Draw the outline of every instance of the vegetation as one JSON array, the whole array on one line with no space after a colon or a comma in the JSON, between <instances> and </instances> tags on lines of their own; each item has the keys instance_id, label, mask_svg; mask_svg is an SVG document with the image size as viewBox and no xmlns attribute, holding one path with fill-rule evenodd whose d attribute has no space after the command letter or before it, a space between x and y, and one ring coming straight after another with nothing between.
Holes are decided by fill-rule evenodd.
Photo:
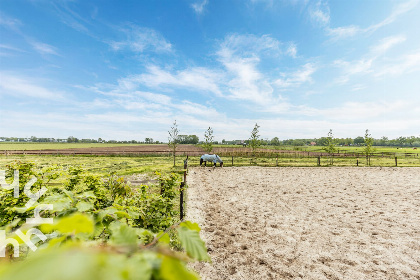
<instances>
[{"instance_id":1,"label":"vegetation","mask_svg":"<svg viewBox=\"0 0 420 280\"><path fill-rule=\"evenodd\" d=\"M197 144L199 143L199 139L198 136L194 135L179 135L178 138L178 143L181 144Z\"/></svg>"},{"instance_id":2,"label":"vegetation","mask_svg":"<svg viewBox=\"0 0 420 280\"><path fill-rule=\"evenodd\" d=\"M251 133L251 135L249 141L249 145L251 148L253 157L255 157L256 154L255 153L258 147L260 147L262 143L260 138L259 131L259 127L257 123L256 123Z\"/></svg>"},{"instance_id":3,"label":"vegetation","mask_svg":"<svg viewBox=\"0 0 420 280\"><path fill-rule=\"evenodd\" d=\"M363 150L366 157L367 165L369 165L369 167L371 163L370 158L371 160L371 155L374 150L373 145L373 139L369 133L369 131L370 130L366 129L364 139L364 144L365 146Z\"/></svg>"},{"instance_id":4,"label":"vegetation","mask_svg":"<svg viewBox=\"0 0 420 280\"><path fill-rule=\"evenodd\" d=\"M143 185L138 189L133 189L122 179L112 174L102 179L78 167L73 167L69 172L65 172L58 166L37 169L35 163L25 162L14 162L6 166L6 181L10 183L14 175L14 170L19 170L19 197L15 197L13 188L0 189L1 208L0 215L0 230L5 231L8 242L14 241L13 251L9 244L6 248L7 259L14 262L0 262L0 279L25 279L37 277L42 275L42 279L62 279L64 275L71 279L197 279L197 275L186 268L186 263L192 260L209 261L204 243L199 237L200 228L195 223L178 221L175 204L179 183L179 176L173 173L165 174L157 173L160 189L159 193L149 191L149 186ZM28 206L29 197L25 195L24 186L34 181L31 188L32 193L43 189L47 191L39 195L33 205ZM37 209L41 209L42 221L36 225L27 224L26 219L34 216ZM64 183L58 185L54 184L61 176L65 177ZM30 244L36 245L39 249L32 253ZM17 262L17 254L26 260ZM23 233L32 238L22 240ZM53 208L45 208L49 204L53 204ZM46 219L53 219L53 223L49 223ZM70 266L74 268L68 276Z\"/></svg>"},{"instance_id":5,"label":"vegetation","mask_svg":"<svg viewBox=\"0 0 420 280\"><path fill-rule=\"evenodd\" d=\"M211 152L213 148L213 142L214 140L213 131L211 127L210 127L205 131L204 135L205 141L202 146L206 153L211 153Z\"/></svg>"},{"instance_id":6,"label":"vegetation","mask_svg":"<svg viewBox=\"0 0 420 280\"><path fill-rule=\"evenodd\" d=\"M333 134L331 128L326 139L325 146L324 150L329 154L330 164L333 165L333 154L336 152L335 141Z\"/></svg>"},{"instance_id":7,"label":"vegetation","mask_svg":"<svg viewBox=\"0 0 420 280\"><path fill-rule=\"evenodd\" d=\"M168 131L169 135L168 140L168 145L171 150L172 150L173 156L173 166L176 166L176 149L179 144L179 140L178 136L179 132L177 124L175 119L173 126L172 125L171 130Z\"/></svg>"}]
</instances>

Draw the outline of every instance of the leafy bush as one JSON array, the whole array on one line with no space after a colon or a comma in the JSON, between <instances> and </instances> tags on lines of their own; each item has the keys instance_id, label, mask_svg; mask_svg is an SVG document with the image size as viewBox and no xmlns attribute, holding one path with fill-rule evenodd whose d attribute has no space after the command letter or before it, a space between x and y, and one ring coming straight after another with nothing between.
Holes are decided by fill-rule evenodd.
<instances>
[{"instance_id":1,"label":"leafy bush","mask_svg":"<svg viewBox=\"0 0 420 280\"><path fill-rule=\"evenodd\" d=\"M15 168L19 170L20 192L25 184L35 177L40 178L34 185L32 192L45 186L49 190L27 211L22 210L29 198L22 194L17 198L13 198L13 190L0 190L2 223L0 230L5 230L7 238L13 238L19 242L21 255L27 256L25 261L10 263L0 262L0 279L18 280L32 278L43 279L197 279L197 275L186 268L186 262L191 260L210 261L205 245L199 236L200 227L190 222L177 223L174 200L177 196L179 176L175 174L164 175L157 173L159 179L161 193L151 192L145 184L137 191L132 190L124 181L113 174L103 180L98 177L87 174L79 167L70 169L69 176L61 187L49 187L48 182L53 179L57 179L61 171L56 168L37 171L34 164L17 162L9 165L6 177L9 182ZM40 204L53 204L53 208L42 211L42 218L54 218L54 223L38 225L33 228L43 235L33 234L31 240L40 249L32 253L17 231L28 234L33 229L23 222L28 217L33 217L33 208ZM168 244L173 244L184 249L185 253L173 251ZM8 256L12 256L11 247L8 247Z\"/></svg>"}]
</instances>

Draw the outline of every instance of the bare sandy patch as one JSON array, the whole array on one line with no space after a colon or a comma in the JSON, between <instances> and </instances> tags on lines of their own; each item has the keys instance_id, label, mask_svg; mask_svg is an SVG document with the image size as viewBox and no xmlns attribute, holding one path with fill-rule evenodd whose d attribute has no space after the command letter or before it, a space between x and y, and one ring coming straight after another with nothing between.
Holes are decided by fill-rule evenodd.
<instances>
[{"instance_id":1,"label":"bare sandy patch","mask_svg":"<svg viewBox=\"0 0 420 280\"><path fill-rule=\"evenodd\" d=\"M206 242L213 264L199 263L193 265L203 279L420 279L420 168L288 168L234 167L230 168L191 168L188 177L188 219L199 223L202 228L201 235Z\"/></svg>"}]
</instances>

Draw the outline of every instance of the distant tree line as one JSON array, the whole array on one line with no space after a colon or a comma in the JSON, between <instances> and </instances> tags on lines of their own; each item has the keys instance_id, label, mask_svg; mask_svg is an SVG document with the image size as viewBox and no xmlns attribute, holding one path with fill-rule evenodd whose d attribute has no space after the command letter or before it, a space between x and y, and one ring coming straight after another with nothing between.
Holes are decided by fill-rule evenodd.
<instances>
[{"instance_id":1,"label":"distant tree line","mask_svg":"<svg viewBox=\"0 0 420 280\"><path fill-rule=\"evenodd\" d=\"M101 138L95 139L81 139L71 136L65 139L55 138L39 138L32 136L28 138L10 137L0 137L0 142L49 142L84 143L107 143L130 144L160 144L164 142L156 141L149 137L142 141L140 140L126 140L122 141L112 140L106 140ZM270 139L259 139L261 145L283 146L307 146L311 145L322 146L326 146L328 142L328 137L301 139L291 139L281 140L277 137ZM402 136L394 139L390 139L385 136L379 139L373 139L373 146L420 147L420 137L411 136L407 137ZM359 136L355 138L335 138L336 145L341 146L364 146L365 140L363 136ZM197 135L178 135L177 142L179 144L200 144L205 143L205 141L201 141ZM249 140L227 140L223 139L220 144L239 145L249 142ZM218 144L218 141L212 141L213 144Z\"/></svg>"},{"instance_id":2,"label":"distant tree line","mask_svg":"<svg viewBox=\"0 0 420 280\"><path fill-rule=\"evenodd\" d=\"M307 145L326 146L328 142L328 137L315 138L309 139L293 139L281 140L277 137L272 138L274 139L268 140L262 140L264 146L265 145L282 146L280 145L291 146L303 146ZM387 146L410 147L420 147L420 137L411 136L409 137L404 137L402 136L395 139L389 139L385 136L379 139L373 139L373 146ZM359 136L355 138L335 138L336 145L343 146L363 146L365 142L364 136Z\"/></svg>"}]
</instances>

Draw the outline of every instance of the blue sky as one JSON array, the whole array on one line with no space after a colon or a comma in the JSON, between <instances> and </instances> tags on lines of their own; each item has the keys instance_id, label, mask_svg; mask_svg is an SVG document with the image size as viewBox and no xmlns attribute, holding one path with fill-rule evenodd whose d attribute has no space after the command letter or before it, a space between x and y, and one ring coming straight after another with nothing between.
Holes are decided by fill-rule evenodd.
<instances>
[{"instance_id":1,"label":"blue sky","mask_svg":"<svg viewBox=\"0 0 420 280\"><path fill-rule=\"evenodd\" d=\"M0 136L100 138L122 140L143 140L148 137L165 142L171 125L176 118L181 134L196 134L202 139L206 128L213 127L215 139L248 139L255 123L259 123L261 138L309 138L326 136L330 128L336 137L354 137L363 135L368 128L374 138L420 135L420 0L380 1L219 0L141 1L45 1L0 0Z\"/></svg>"}]
</instances>

